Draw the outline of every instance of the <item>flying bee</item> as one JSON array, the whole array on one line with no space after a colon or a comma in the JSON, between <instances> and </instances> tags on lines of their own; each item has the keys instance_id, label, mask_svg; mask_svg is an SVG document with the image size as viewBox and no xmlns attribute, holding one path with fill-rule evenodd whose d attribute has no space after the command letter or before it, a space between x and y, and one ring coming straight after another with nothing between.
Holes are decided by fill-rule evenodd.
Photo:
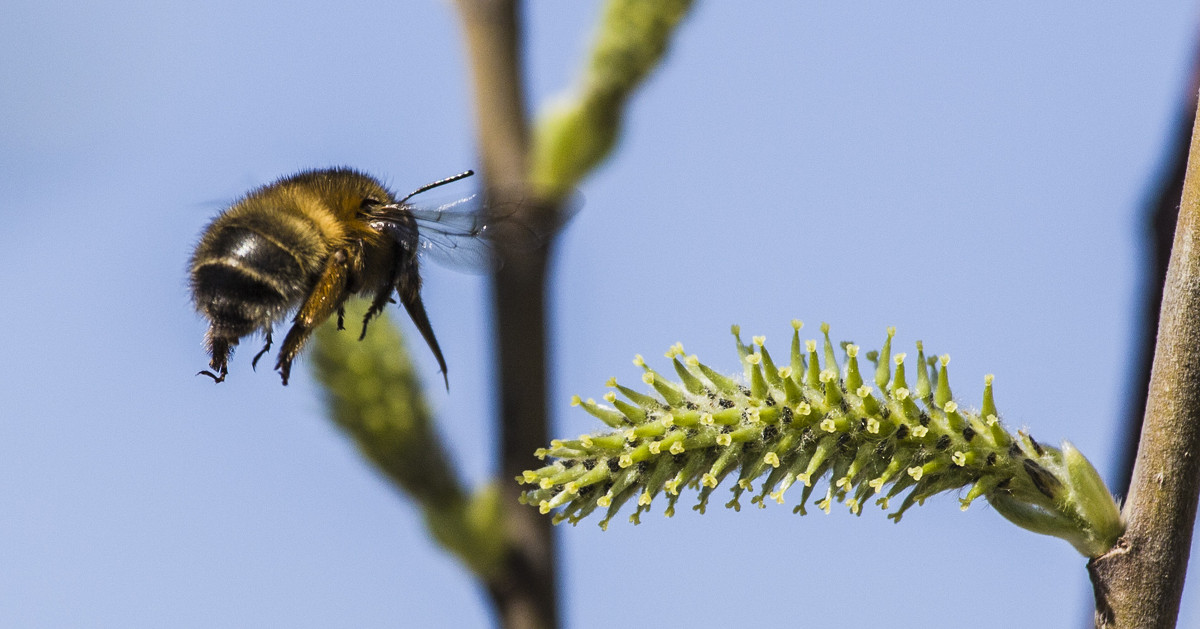
<instances>
[{"instance_id":1,"label":"flying bee","mask_svg":"<svg viewBox=\"0 0 1200 629\"><path fill-rule=\"evenodd\" d=\"M230 356L242 338L256 332L263 333L266 343L252 361L253 365L272 348L272 328L294 310L292 324L279 351L275 367L287 385L292 363L315 328L336 313L339 330L343 327L345 301L355 294L373 298L363 319L360 340L365 336L368 324L396 294L433 353L448 386L447 367L420 296L419 251L462 247L466 254L488 259L487 244L480 238L489 227L484 213L468 199L436 209L418 208L408 200L428 190L472 176L472 170L423 186L400 200L374 177L348 168L303 171L251 191L219 215L207 226L190 260L190 284L196 309L210 321L205 340L211 371L200 371L220 383L226 378Z\"/></svg>"}]
</instances>

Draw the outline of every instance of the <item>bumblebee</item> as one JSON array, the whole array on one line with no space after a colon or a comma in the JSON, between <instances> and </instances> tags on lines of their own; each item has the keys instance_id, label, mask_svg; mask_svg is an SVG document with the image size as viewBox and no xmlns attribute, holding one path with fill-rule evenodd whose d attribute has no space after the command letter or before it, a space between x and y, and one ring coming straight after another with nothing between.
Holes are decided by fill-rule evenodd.
<instances>
[{"instance_id":1,"label":"bumblebee","mask_svg":"<svg viewBox=\"0 0 1200 629\"><path fill-rule=\"evenodd\" d=\"M345 300L356 294L373 298L362 322L361 341L369 323L397 295L434 355L448 387L447 367L420 296L419 251L439 244L452 248L463 239L478 238L486 229L482 213L418 208L408 202L414 195L473 175L471 171L425 185L400 200L374 177L349 168L306 170L251 191L216 217L204 231L190 261L190 285L195 307L210 322L205 338L210 370L200 371L219 383L225 379L233 350L243 338L256 332L264 334L265 344L252 361L252 367L272 346L272 327L295 312L274 366L286 386L293 362L316 326L336 314L339 329L343 329Z\"/></svg>"}]
</instances>

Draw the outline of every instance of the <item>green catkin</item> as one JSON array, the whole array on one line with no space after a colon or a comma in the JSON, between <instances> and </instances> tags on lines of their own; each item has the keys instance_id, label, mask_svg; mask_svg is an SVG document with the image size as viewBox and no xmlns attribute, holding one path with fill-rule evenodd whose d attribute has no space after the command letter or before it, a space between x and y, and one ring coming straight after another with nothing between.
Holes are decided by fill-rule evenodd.
<instances>
[{"instance_id":1,"label":"green catkin","mask_svg":"<svg viewBox=\"0 0 1200 629\"><path fill-rule=\"evenodd\" d=\"M609 407L575 397L571 399L614 431L554 442L536 454L557 459L540 468L524 472L517 480L529 486L521 500L547 513L555 511L554 521L576 524L598 508L607 509L600 526L605 527L630 499L637 505L629 520L635 523L665 493L669 516L686 488L699 490L695 510L703 513L714 490L736 471L728 507L740 510L742 493L750 495L752 504L765 508L768 498L783 504L792 485L802 486L796 512L804 515L809 498L817 495L816 507L828 513L836 502L858 516L871 503L896 509L888 516L898 522L906 511L938 493L959 490L962 510L983 496L1007 519L1032 531L1063 537L1090 558L1109 550L1124 529L1115 503L1092 466L1069 442L1058 449L1039 443L1023 431L1014 435L1003 428L995 403L992 376L987 375L980 410L969 409L952 398L948 373L949 356L934 357L934 374L927 372L923 347L918 343L916 387L909 389L903 353L891 353L895 328L889 328L882 350L875 352L874 388L863 382L857 345L845 344L845 372L839 371L827 325L823 325L824 365L817 355L817 341L799 342L800 321L794 321L789 365L779 368L766 350L764 337L755 336L751 345L742 344L737 326L732 327L746 385L720 374L691 355L681 362L683 347L678 343L667 352L680 382L673 382L635 358L651 393L640 393L610 380Z\"/></svg>"}]
</instances>

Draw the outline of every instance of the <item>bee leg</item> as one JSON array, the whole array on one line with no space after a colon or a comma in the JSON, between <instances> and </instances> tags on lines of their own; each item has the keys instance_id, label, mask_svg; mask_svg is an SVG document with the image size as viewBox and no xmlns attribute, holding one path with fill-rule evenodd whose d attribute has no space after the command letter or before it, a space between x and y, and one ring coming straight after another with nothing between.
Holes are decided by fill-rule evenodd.
<instances>
[{"instance_id":1,"label":"bee leg","mask_svg":"<svg viewBox=\"0 0 1200 629\"><path fill-rule=\"evenodd\" d=\"M341 331L345 329L344 325L345 311L344 307L339 307L337 311L337 330Z\"/></svg>"},{"instance_id":2,"label":"bee leg","mask_svg":"<svg viewBox=\"0 0 1200 629\"><path fill-rule=\"evenodd\" d=\"M222 370L219 376L207 370L202 370L195 375L204 375L209 377L213 379L215 383L219 383L223 382L227 374L227 371Z\"/></svg>"},{"instance_id":3,"label":"bee leg","mask_svg":"<svg viewBox=\"0 0 1200 629\"><path fill-rule=\"evenodd\" d=\"M398 246L393 246L393 258L394 262L388 279L377 292L370 306L364 316L359 341L365 338L369 321L375 316L381 313L388 303L395 303L392 298L400 271L401 256L402 252Z\"/></svg>"},{"instance_id":4,"label":"bee leg","mask_svg":"<svg viewBox=\"0 0 1200 629\"><path fill-rule=\"evenodd\" d=\"M364 339L366 334L369 321L375 316L382 312L387 303L391 300L391 294L394 290L393 285L388 285L386 288L378 292L372 302L364 317L361 331L359 339L360 341Z\"/></svg>"},{"instance_id":5,"label":"bee leg","mask_svg":"<svg viewBox=\"0 0 1200 629\"><path fill-rule=\"evenodd\" d=\"M447 391L449 387L447 366L432 328L420 296L420 279L414 267L411 273L400 272L397 284L397 291L404 306L414 324L420 332L436 359L443 374Z\"/></svg>"},{"instance_id":6,"label":"bee leg","mask_svg":"<svg viewBox=\"0 0 1200 629\"><path fill-rule=\"evenodd\" d=\"M204 369L195 375L205 375L213 379L215 383L223 382L227 374L227 363L231 350L231 346L228 340L224 338L212 338L210 333L210 342L212 358L210 362L210 367L218 373L214 373Z\"/></svg>"},{"instance_id":7,"label":"bee leg","mask_svg":"<svg viewBox=\"0 0 1200 629\"><path fill-rule=\"evenodd\" d=\"M265 344L263 348L256 354L252 360L252 370L256 370L257 363L261 357L269 351L272 346L272 334L269 329L266 334Z\"/></svg>"},{"instance_id":8,"label":"bee leg","mask_svg":"<svg viewBox=\"0 0 1200 629\"><path fill-rule=\"evenodd\" d=\"M416 255L416 250L418 245L416 228L412 223L411 215L401 219L375 222L372 227L391 238L394 242L393 255L395 262L392 272L392 277L401 302L433 353L443 374L448 391L448 374L446 364L420 297L421 280ZM391 290L386 293L380 292L368 313L368 320L373 311L378 312L390 298Z\"/></svg>"},{"instance_id":9,"label":"bee leg","mask_svg":"<svg viewBox=\"0 0 1200 629\"><path fill-rule=\"evenodd\" d=\"M333 254L315 285L298 310L278 356L276 370L280 372L283 384L287 384L290 374L291 364L317 325L326 320L341 308L348 296L347 286L351 271L351 253L343 249Z\"/></svg>"}]
</instances>

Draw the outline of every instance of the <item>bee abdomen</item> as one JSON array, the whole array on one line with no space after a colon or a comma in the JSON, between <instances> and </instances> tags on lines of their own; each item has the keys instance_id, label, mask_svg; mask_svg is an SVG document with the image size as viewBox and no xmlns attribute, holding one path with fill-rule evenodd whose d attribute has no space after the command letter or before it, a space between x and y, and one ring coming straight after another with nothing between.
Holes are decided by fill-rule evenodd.
<instances>
[{"instance_id":1,"label":"bee abdomen","mask_svg":"<svg viewBox=\"0 0 1200 629\"><path fill-rule=\"evenodd\" d=\"M297 256L273 239L252 228L239 225L229 225L210 232L198 249L192 265L192 285L197 308L207 315L221 335L235 337L248 334L256 329L266 328L302 298L311 273Z\"/></svg>"},{"instance_id":2,"label":"bee abdomen","mask_svg":"<svg viewBox=\"0 0 1200 629\"><path fill-rule=\"evenodd\" d=\"M221 262L230 266L245 268L263 276L302 283L308 273L296 255L262 232L251 227L234 225L213 232L210 239L206 239L197 253L197 262ZM201 259L203 255L210 259Z\"/></svg>"},{"instance_id":3,"label":"bee abdomen","mask_svg":"<svg viewBox=\"0 0 1200 629\"><path fill-rule=\"evenodd\" d=\"M281 316L290 307L291 301L274 286L244 269L220 263L198 265L193 272L193 284L196 307L210 319L214 331L218 336L237 339L267 326Z\"/></svg>"}]
</instances>

